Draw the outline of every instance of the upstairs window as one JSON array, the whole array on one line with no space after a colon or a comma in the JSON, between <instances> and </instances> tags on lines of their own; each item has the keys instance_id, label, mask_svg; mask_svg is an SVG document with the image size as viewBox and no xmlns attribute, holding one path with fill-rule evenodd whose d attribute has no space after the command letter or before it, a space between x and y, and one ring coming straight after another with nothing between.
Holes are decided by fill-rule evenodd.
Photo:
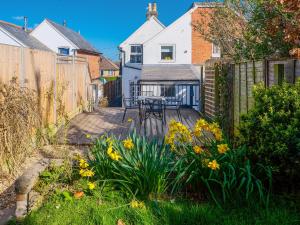
<instances>
[{"instance_id":1,"label":"upstairs window","mask_svg":"<svg viewBox=\"0 0 300 225\"><path fill-rule=\"evenodd\" d=\"M69 55L70 51L69 48L68 48L60 47L62 48L58 48L58 53L61 55Z\"/></svg>"},{"instance_id":2,"label":"upstairs window","mask_svg":"<svg viewBox=\"0 0 300 225\"><path fill-rule=\"evenodd\" d=\"M164 45L166 46L161 46L161 60L164 61L173 61L175 57L174 56L174 46L172 45Z\"/></svg>"},{"instance_id":3,"label":"upstairs window","mask_svg":"<svg viewBox=\"0 0 300 225\"><path fill-rule=\"evenodd\" d=\"M142 63L142 45L132 45L131 47L130 62L131 63Z\"/></svg>"}]
</instances>

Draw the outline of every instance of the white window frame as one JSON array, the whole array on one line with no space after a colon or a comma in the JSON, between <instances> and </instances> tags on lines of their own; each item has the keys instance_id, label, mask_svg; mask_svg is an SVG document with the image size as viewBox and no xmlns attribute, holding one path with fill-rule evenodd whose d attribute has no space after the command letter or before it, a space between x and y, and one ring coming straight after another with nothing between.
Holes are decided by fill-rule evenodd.
<instances>
[{"instance_id":1,"label":"white window frame","mask_svg":"<svg viewBox=\"0 0 300 225\"><path fill-rule=\"evenodd\" d=\"M167 63L174 63L176 60L176 45L174 44L161 44L160 47L160 62ZM173 49L173 59L169 60L166 60L162 59L162 48L164 47L172 47Z\"/></svg>"},{"instance_id":2,"label":"white window frame","mask_svg":"<svg viewBox=\"0 0 300 225\"><path fill-rule=\"evenodd\" d=\"M143 45L139 44L133 44L131 45L130 46L130 55L129 62L132 64L142 64L143 62ZM141 56L141 62L132 62L131 60L131 56ZM133 46L141 47L141 53L136 52L132 52L132 47L135 47Z\"/></svg>"},{"instance_id":3,"label":"white window frame","mask_svg":"<svg viewBox=\"0 0 300 225\"><path fill-rule=\"evenodd\" d=\"M212 57L215 58L220 58L221 56L221 50L219 46L213 43L212 44ZM218 49L217 53L216 51L215 53L215 49Z\"/></svg>"}]
</instances>

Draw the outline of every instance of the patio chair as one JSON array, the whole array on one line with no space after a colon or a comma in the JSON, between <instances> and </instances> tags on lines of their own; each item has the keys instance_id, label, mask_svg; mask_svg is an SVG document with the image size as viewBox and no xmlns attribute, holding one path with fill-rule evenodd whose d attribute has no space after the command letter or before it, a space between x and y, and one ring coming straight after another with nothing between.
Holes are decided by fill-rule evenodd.
<instances>
[{"instance_id":1,"label":"patio chair","mask_svg":"<svg viewBox=\"0 0 300 225\"><path fill-rule=\"evenodd\" d=\"M145 99L142 103L144 110L143 120L145 120L146 122L147 119L152 117L156 119L162 120L163 125L165 123L165 119L164 106L163 101L160 99Z\"/></svg>"},{"instance_id":2,"label":"patio chair","mask_svg":"<svg viewBox=\"0 0 300 225\"><path fill-rule=\"evenodd\" d=\"M123 105L125 109L124 112L122 121L123 123L127 112L127 110L135 109L139 109L139 104L137 100L133 98L125 98L123 94Z\"/></svg>"},{"instance_id":3,"label":"patio chair","mask_svg":"<svg viewBox=\"0 0 300 225\"><path fill-rule=\"evenodd\" d=\"M166 103L165 108L167 110L176 110L178 118L182 123L182 118L180 108L181 110L182 105L182 101L183 101L181 97L179 98L166 99Z\"/></svg>"}]
</instances>

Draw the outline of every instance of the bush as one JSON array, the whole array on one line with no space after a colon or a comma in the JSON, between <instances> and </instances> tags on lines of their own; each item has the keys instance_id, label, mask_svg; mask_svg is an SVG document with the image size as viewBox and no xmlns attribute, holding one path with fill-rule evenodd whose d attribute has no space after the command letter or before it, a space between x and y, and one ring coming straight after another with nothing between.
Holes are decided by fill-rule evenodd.
<instances>
[{"instance_id":1,"label":"bush","mask_svg":"<svg viewBox=\"0 0 300 225\"><path fill-rule=\"evenodd\" d=\"M255 102L254 107L250 110L248 114L242 116L239 131L239 143L247 145L249 150L250 157L255 160L264 164L272 166L274 171L280 176L275 176L276 180L280 177L287 178L291 180L299 179L300 159L300 81L295 85L284 84L281 86L273 86L266 89L263 85L259 85L254 88L254 98Z\"/></svg>"},{"instance_id":2,"label":"bush","mask_svg":"<svg viewBox=\"0 0 300 225\"><path fill-rule=\"evenodd\" d=\"M254 165L246 157L246 152L244 146L237 149L231 149L227 141L224 140L222 131L216 123L209 123L201 118L196 124L193 130L191 131L181 123L174 121L170 122L169 132L166 137L166 142L170 145L172 150L176 153L177 157L174 171L176 174L175 185L173 191L187 186L192 187L193 191L197 191L201 188L209 194L216 204L220 206L225 203L236 203L239 201L247 202L254 197L258 197L261 203L267 204L269 196L263 180L259 178L261 176L271 183L271 171L267 168L259 164Z\"/></svg>"},{"instance_id":3,"label":"bush","mask_svg":"<svg viewBox=\"0 0 300 225\"><path fill-rule=\"evenodd\" d=\"M33 137L37 128L40 126L40 118L36 93L26 88L23 88L18 85L16 79L14 79L11 84L7 85L0 82L0 154L0 175L8 175L16 172L19 166L30 153L32 149Z\"/></svg>"},{"instance_id":4,"label":"bush","mask_svg":"<svg viewBox=\"0 0 300 225\"><path fill-rule=\"evenodd\" d=\"M168 181L171 173L172 163L172 153L165 148L165 145L159 145L158 141L156 140L149 141L143 137L139 137L134 133L125 140L124 141L120 141L114 137L110 137L104 136L97 140L92 149L92 157L90 160L90 164L95 174L95 178L101 181L112 184L114 188L119 189L124 193L142 198L146 198L153 194L154 195L159 195L163 194L167 191L169 183Z\"/></svg>"}]
</instances>

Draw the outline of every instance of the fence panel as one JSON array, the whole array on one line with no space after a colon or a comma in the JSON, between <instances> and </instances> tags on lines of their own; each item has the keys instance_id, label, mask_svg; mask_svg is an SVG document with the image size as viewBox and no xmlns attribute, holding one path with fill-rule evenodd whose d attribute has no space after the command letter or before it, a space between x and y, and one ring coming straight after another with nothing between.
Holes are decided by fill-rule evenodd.
<instances>
[{"instance_id":1,"label":"fence panel","mask_svg":"<svg viewBox=\"0 0 300 225\"><path fill-rule=\"evenodd\" d=\"M48 123L58 123L59 115L63 112L72 117L81 109L86 105L91 97L90 85L91 81L88 71L88 66L86 62L79 58L67 57L57 59L57 55L52 52L42 51L0 44L0 82L9 83L15 76L18 80L20 85L36 91L38 96L40 113L45 124Z\"/></svg>"}]
</instances>

